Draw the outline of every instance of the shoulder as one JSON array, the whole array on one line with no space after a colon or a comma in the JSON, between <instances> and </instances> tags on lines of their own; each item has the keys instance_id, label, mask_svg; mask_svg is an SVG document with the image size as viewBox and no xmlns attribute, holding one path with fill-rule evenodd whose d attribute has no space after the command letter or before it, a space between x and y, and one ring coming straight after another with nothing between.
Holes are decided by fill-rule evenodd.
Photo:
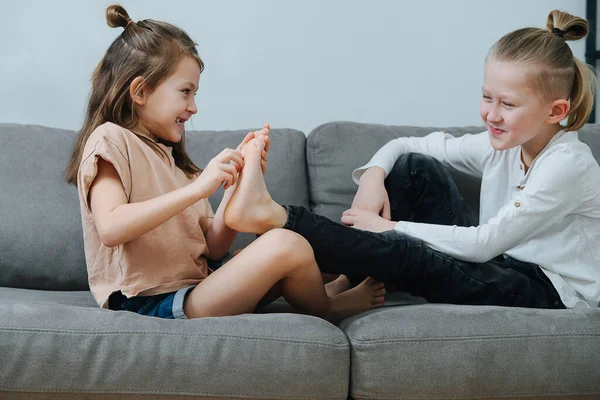
<instances>
[{"instance_id":1,"label":"shoulder","mask_svg":"<svg viewBox=\"0 0 600 400\"><path fill-rule=\"evenodd\" d=\"M132 139L135 135L129 130L110 122L105 122L94 130L87 139L83 154L83 160L100 151L112 153L116 156L120 156L127 160L128 149L131 147Z\"/></svg>"},{"instance_id":2,"label":"shoulder","mask_svg":"<svg viewBox=\"0 0 600 400\"><path fill-rule=\"evenodd\" d=\"M86 143L96 143L102 141L108 141L120 146L126 146L131 140L132 135L135 135L130 131L122 127L111 122L105 122L97 127L90 135Z\"/></svg>"},{"instance_id":3,"label":"shoulder","mask_svg":"<svg viewBox=\"0 0 600 400\"><path fill-rule=\"evenodd\" d=\"M538 179L542 179L549 184L554 185L560 185L565 188L586 187L588 184L597 182L600 177L600 168L589 147L578 140L559 140L542 155L538 161L535 173Z\"/></svg>"}]
</instances>

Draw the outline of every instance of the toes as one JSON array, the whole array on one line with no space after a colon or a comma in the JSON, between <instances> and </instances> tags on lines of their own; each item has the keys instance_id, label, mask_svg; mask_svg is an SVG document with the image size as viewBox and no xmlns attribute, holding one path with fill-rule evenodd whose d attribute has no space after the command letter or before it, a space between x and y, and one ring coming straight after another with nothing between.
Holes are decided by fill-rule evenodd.
<instances>
[{"instance_id":1,"label":"toes","mask_svg":"<svg viewBox=\"0 0 600 400\"><path fill-rule=\"evenodd\" d=\"M368 277L362 282L368 285L372 285L376 283L375 279L371 277Z\"/></svg>"},{"instance_id":2,"label":"toes","mask_svg":"<svg viewBox=\"0 0 600 400\"><path fill-rule=\"evenodd\" d=\"M373 289L376 290L378 290L385 287L385 284L382 282L377 282L373 285Z\"/></svg>"},{"instance_id":3,"label":"toes","mask_svg":"<svg viewBox=\"0 0 600 400\"><path fill-rule=\"evenodd\" d=\"M372 299L372 305L376 306L380 306L383 305L385 300L384 297L377 297Z\"/></svg>"},{"instance_id":4,"label":"toes","mask_svg":"<svg viewBox=\"0 0 600 400\"><path fill-rule=\"evenodd\" d=\"M378 290L375 293L375 297L379 297L384 296L386 292L385 288L382 288Z\"/></svg>"}]
</instances>

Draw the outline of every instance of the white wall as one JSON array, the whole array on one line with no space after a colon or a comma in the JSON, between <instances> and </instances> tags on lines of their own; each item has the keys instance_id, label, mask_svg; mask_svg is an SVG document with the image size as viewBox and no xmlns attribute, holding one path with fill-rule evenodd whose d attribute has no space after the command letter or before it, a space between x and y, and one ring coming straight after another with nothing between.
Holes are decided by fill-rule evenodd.
<instances>
[{"instance_id":1,"label":"white wall","mask_svg":"<svg viewBox=\"0 0 600 400\"><path fill-rule=\"evenodd\" d=\"M478 108L485 55L490 46L505 33L524 26L544 26L548 12L555 8L585 17L585 0L504 1L474 0L435 1L353 0L227 0L197 1L121 0L134 21L149 18L166 21L181 26L198 44L199 52L206 65L197 97L199 112L193 119L192 129L237 129L257 127L268 121L275 127L290 127L308 132L320 124L334 120L436 126L458 126L479 123ZM52 0L2 0L0 20L0 122L31 123L78 130L83 120L91 72L109 45L122 29L111 29L105 24L104 10L111 1ZM572 45L575 55L583 59L585 43L581 41Z\"/></svg>"}]
</instances>

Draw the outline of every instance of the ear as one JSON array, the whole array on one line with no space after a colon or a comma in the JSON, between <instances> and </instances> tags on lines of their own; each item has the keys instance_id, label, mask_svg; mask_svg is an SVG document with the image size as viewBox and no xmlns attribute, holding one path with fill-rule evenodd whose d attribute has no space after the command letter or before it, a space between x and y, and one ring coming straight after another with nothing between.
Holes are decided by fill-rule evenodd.
<instances>
[{"instance_id":1,"label":"ear","mask_svg":"<svg viewBox=\"0 0 600 400\"><path fill-rule=\"evenodd\" d=\"M145 83L145 79L141 76L137 76L132 82L129 87L129 94L132 99L134 104L137 104L142 106L145 104L146 96Z\"/></svg>"},{"instance_id":2,"label":"ear","mask_svg":"<svg viewBox=\"0 0 600 400\"><path fill-rule=\"evenodd\" d=\"M552 124L558 123L564 119L565 119L570 108L569 102L564 99L560 99L552 102L552 108L547 120L546 121L547 123Z\"/></svg>"}]
</instances>

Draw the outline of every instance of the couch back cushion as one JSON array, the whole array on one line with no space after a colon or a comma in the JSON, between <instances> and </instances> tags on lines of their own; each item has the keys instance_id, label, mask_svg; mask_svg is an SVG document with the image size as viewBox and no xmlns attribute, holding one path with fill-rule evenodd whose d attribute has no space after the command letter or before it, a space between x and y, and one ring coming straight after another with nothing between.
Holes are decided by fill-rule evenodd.
<instances>
[{"instance_id":1,"label":"couch back cushion","mask_svg":"<svg viewBox=\"0 0 600 400\"><path fill-rule=\"evenodd\" d=\"M80 213L76 188L63 180L63 171L70 154L75 132L39 126L0 123L0 286L52 290L84 290L88 288ZM266 180L275 200L284 203L295 203L308 206L308 195L305 152L306 138L302 132L286 129L277 129L272 131L273 144L269 155L269 165ZM213 157L226 147L235 148L248 131L204 132L188 132L187 149L192 159L202 168ZM254 235L239 235L234 248L246 245L253 239ZM211 203L215 211L223 194L221 190L211 197Z\"/></svg>"},{"instance_id":2,"label":"couch back cushion","mask_svg":"<svg viewBox=\"0 0 600 400\"><path fill-rule=\"evenodd\" d=\"M332 122L317 127L309 134L307 142L307 154L311 210L336 221L340 220L342 212L350 207L358 186L352 181L351 174L354 169L366 164L379 148L394 138L414 136L421 137L442 129L457 137L467 133L478 133L484 131L483 127L477 126L450 128L395 126L347 122ZM469 204L476 218L479 211L479 200L480 180L451 169L450 171L456 182L462 195ZM588 124L578 132L581 140L590 146L596 158L600 157L600 124Z\"/></svg>"}]
</instances>

